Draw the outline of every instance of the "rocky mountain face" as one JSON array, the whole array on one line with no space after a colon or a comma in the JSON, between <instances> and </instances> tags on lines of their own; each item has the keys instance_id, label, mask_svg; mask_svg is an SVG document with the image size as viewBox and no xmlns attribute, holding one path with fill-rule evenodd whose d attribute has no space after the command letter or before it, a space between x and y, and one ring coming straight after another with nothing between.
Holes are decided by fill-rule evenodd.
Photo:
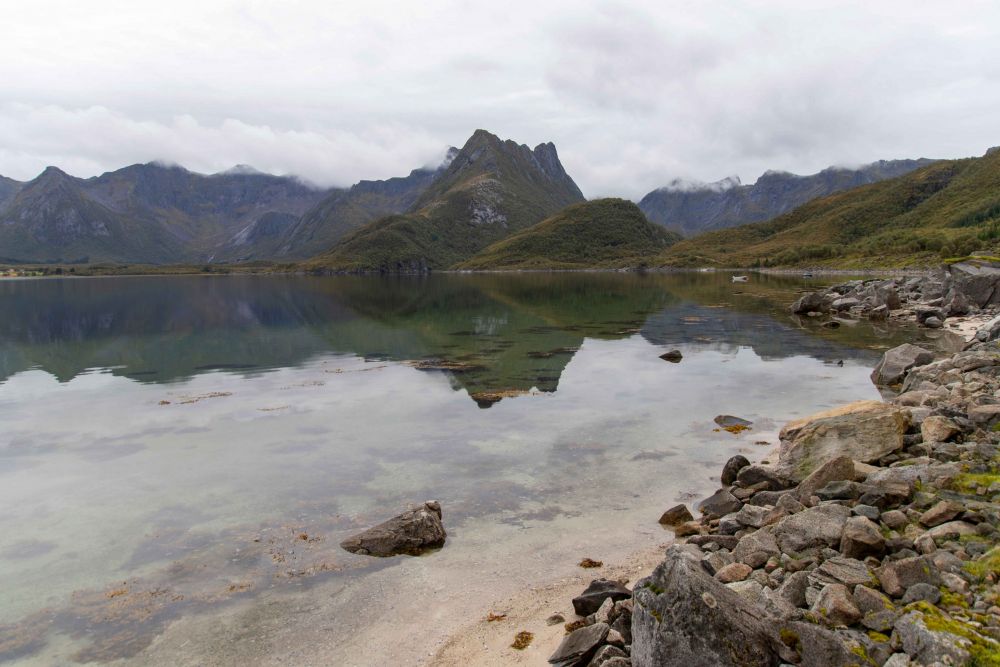
<instances>
[{"instance_id":1,"label":"rocky mountain face","mask_svg":"<svg viewBox=\"0 0 1000 667\"><path fill-rule=\"evenodd\" d=\"M532 149L509 140L504 141L484 130L477 130L443 171L417 199L405 214L392 216L367 224L347 236L330 251L315 258L312 264L320 270L408 272L453 266L494 242L539 222L570 204L583 201L582 193L561 165L554 144L541 144Z\"/></svg>"},{"instance_id":2,"label":"rocky mountain face","mask_svg":"<svg viewBox=\"0 0 1000 667\"><path fill-rule=\"evenodd\" d=\"M54 167L47 168L40 176L24 184L6 180L0 186L0 257L13 261L164 263L213 261L216 248L243 228L262 221L265 229L288 227L329 192L294 179L258 173L244 168L207 176L176 167L153 163L130 166L89 179L74 178Z\"/></svg>"},{"instance_id":3,"label":"rocky mountain face","mask_svg":"<svg viewBox=\"0 0 1000 667\"><path fill-rule=\"evenodd\" d=\"M258 260L295 261L325 251L348 233L375 219L408 211L431 184L445 173L459 151L453 147L439 167L415 169L406 177L361 181L349 188L321 189L294 178L265 174L243 165L214 175L201 175L179 167L153 163L133 165L89 179L75 178L52 166L26 184L0 176L0 260L18 262L222 263Z\"/></svg>"},{"instance_id":4,"label":"rocky mountain face","mask_svg":"<svg viewBox=\"0 0 1000 667\"><path fill-rule=\"evenodd\" d=\"M769 220L792 210L814 199L841 191L903 175L934 161L922 158L914 160L883 160L855 169L831 167L813 175L801 176L785 172L767 171L753 185L742 185L738 177L733 176L714 183L690 183L677 180L644 196L638 205L650 221L658 223L687 236L709 231Z\"/></svg>"},{"instance_id":5,"label":"rocky mountain face","mask_svg":"<svg viewBox=\"0 0 1000 667\"><path fill-rule=\"evenodd\" d=\"M235 255L238 259L259 257L289 259L300 259L312 256L327 250L348 233L373 220L408 210L422 193L446 170L460 150L453 147L448 151L444 160L437 168L423 168L412 170L408 176L391 178L386 180L363 180L348 189L334 191L276 235L272 229L253 223L231 239L223 251L227 256Z\"/></svg>"}]
</instances>

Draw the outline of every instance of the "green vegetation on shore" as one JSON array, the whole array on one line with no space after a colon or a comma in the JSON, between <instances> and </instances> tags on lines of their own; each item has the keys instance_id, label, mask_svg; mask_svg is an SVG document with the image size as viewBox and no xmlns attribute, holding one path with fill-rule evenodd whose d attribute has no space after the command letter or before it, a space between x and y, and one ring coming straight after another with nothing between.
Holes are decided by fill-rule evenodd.
<instances>
[{"instance_id":1,"label":"green vegetation on shore","mask_svg":"<svg viewBox=\"0 0 1000 667\"><path fill-rule=\"evenodd\" d=\"M622 199L608 198L572 205L532 227L491 245L469 260L459 264L456 268L473 270L496 269L570 269L634 267L647 265L652 258L683 237L648 221L636 204Z\"/></svg>"},{"instance_id":2,"label":"green vegetation on shore","mask_svg":"<svg viewBox=\"0 0 1000 667\"><path fill-rule=\"evenodd\" d=\"M1000 240L1000 151L992 150L981 158L941 161L898 178L838 193L809 203L771 221L709 233L677 243L659 257L657 264L667 266L781 267L824 266L847 268L875 267L892 268L938 264L939 260L995 248Z\"/></svg>"}]
</instances>

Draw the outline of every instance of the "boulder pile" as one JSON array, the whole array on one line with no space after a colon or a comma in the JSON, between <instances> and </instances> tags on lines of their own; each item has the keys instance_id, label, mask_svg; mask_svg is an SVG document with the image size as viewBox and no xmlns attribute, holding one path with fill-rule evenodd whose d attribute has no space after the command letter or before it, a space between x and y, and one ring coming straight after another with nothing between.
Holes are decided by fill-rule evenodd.
<instances>
[{"instance_id":1,"label":"boulder pile","mask_svg":"<svg viewBox=\"0 0 1000 667\"><path fill-rule=\"evenodd\" d=\"M943 327L947 319L987 313L997 313L1000 308L1000 267L988 261L972 259L954 264L933 274L920 276L883 279L853 280L818 291L804 294L790 307L793 314L811 317L833 316L836 323L841 318L867 318L875 320L896 319L915 321L922 326L934 329ZM979 341L994 340L1000 333L1000 317L993 330L981 331Z\"/></svg>"},{"instance_id":2,"label":"boulder pile","mask_svg":"<svg viewBox=\"0 0 1000 667\"><path fill-rule=\"evenodd\" d=\"M636 583L630 598L613 582L593 583L586 593L586 616L575 624L549 663L562 666L613 667L836 665L1000 665L1000 418L1000 345L979 342L961 353L936 361L912 350L890 351L881 367L893 369L872 378L896 380L902 392L888 403L863 401L790 423L782 431L780 456L776 466L757 465L736 456L724 468L725 485L698 506L701 516L694 520L685 508L671 508L662 521L687 539L669 546L662 563L649 576Z\"/></svg>"}]
</instances>

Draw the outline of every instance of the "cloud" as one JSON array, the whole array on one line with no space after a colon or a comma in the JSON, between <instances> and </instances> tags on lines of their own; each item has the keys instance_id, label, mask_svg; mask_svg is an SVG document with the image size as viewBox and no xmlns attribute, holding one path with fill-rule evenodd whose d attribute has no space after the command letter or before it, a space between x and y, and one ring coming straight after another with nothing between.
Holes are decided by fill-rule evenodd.
<instances>
[{"instance_id":1,"label":"cloud","mask_svg":"<svg viewBox=\"0 0 1000 667\"><path fill-rule=\"evenodd\" d=\"M808 174L831 164L859 164L881 158L966 156L1000 142L1000 5L984 0L950 4L816 0L812 2L737 0L728 3L575 1L482 3L461 0L409 5L380 0L351 4L298 0L280 3L178 0L171 3L40 0L24 4L0 29L0 174L29 179L48 163L84 177L130 163L161 159L210 173L242 162L266 171L295 174L326 185L403 174L440 156L447 145L459 145L479 126L529 145L554 140L567 168L588 196L613 194L637 197L678 177L711 182L734 173L749 183L769 167Z\"/></svg>"},{"instance_id":2,"label":"cloud","mask_svg":"<svg viewBox=\"0 0 1000 667\"><path fill-rule=\"evenodd\" d=\"M324 132L279 129L228 118L210 126L189 115L179 115L165 122L135 120L106 108L67 109L53 105L34 107L22 104L0 104L0 162L7 166L6 173L30 177L52 163L75 175L90 176L133 163L159 160L204 173L214 173L239 165L251 165L264 172L297 175L323 186L352 184L362 177L384 178L399 174L404 165L421 166L429 156L444 157L444 146L419 128L396 125L373 125L358 133L330 129Z\"/></svg>"}]
</instances>

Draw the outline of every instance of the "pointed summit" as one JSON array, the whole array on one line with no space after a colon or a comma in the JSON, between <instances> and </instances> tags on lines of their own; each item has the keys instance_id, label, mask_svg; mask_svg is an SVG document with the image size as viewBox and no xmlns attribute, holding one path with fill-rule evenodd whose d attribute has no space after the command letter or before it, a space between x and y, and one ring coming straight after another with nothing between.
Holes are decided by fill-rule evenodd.
<instances>
[{"instance_id":1,"label":"pointed summit","mask_svg":"<svg viewBox=\"0 0 1000 667\"><path fill-rule=\"evenodd\" d=\"M533 149L510 140L502 140L490 132L481 129L474 132L447 167L420 196L405 215L386 218L369 224L347 237L330 251L316 259L317 266L354 271L408 272L447 268L471 256L488 245L542 220L569 205L583 200L582 193L561 165L554 145L546 142Z\"/></svg>"}]
</instances>

